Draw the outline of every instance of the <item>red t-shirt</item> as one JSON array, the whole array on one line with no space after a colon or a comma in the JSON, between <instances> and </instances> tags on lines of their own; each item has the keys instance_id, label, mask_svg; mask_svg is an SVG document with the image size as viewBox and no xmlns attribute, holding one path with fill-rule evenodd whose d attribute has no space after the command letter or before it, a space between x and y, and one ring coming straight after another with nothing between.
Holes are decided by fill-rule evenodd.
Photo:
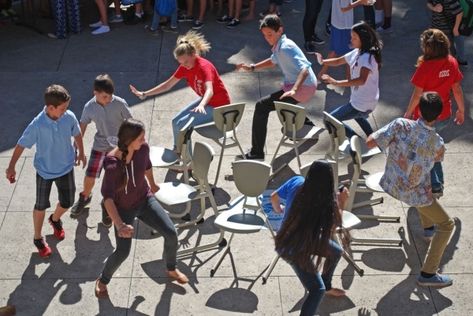
<instances>
[{"instance_id":1,"label":"red t-shirt","mask_svg":"<svg viewBox=\"0 0 473 316\"><path fill-rule=\"evenodd\" d=\"M188 69L180 65L173 76L179 79L185 78L188 84L201 98L205 92L205 82L210 81L212 82L213 90L213 95L208 104L213 107L216 107L230 104L230 97L214 65L209 61L199 56L196 57L194 68Z\"/></svg>"},{"instance_id":2,"label":"red t-shirt","mask_svg":"<svg viewBox=\"0 0 473 316\"><path fill-rule=\"evenodd\" d=\"M450 55L446 58L425 61L420 64L413 76L411 80L411 83L420 88L422 88L424 92L429 91L437 92L441 97L443 104L443 108L438 120L447 120L451 115L451 101L450 96L453 84L462 80L463 76L459 69L458 63L453 56ZM414 119L420 118L420 112L417 104L414 114Z\"/></svg>"}]
</instances>

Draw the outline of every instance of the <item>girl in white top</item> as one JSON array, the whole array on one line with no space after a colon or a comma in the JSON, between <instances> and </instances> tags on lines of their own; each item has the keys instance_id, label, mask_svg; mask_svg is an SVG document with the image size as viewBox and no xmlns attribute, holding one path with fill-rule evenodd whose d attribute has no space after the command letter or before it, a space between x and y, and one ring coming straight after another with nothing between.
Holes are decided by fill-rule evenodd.
<instances>
[{"instance_id":1,"label":"girl in white top","mask_svg":"<svg viewBox=\"0 0 473 316\"><path fill-rule=\"evenodd\" d=\"M379 96L379 79L378 72L381 65L381 55L382 43L379 39L375 31L365 22L361 22L352 26L351 33L351 44L354 49L343 56L336 58L321 60L320 54L318 57L323 65L332 66L338 66L348 64L350 68L350 77L345 80L336 80L328 75L323 75L322 79L325 83L343 87L351 87L351 95L349 103L336 108L330 114L342 122L354 118L368 137L373 131L367 119L369 114L375 109ZM345 125L347 136L350 137L357 134L351 128Z\"/></svg>"},{"instance_id":2,"label":"girl in white top","mask_svg":"<svg viewBox=\"0 0 473 316\"><path fill-rule=\"evenodd\" d=\"M327 58L333 58L344 55L350 51L350 39L351 29L354 23L354 14L353 9L360 5L369 5L374 0L357 0L353 2L350 0L332 0L331 17L330 47L330 51ZM327 72L328 66L324 64L317 77L320 79L322 75ZM349 72L347 66L347 77Z\"/></svg>"}]
</instances>

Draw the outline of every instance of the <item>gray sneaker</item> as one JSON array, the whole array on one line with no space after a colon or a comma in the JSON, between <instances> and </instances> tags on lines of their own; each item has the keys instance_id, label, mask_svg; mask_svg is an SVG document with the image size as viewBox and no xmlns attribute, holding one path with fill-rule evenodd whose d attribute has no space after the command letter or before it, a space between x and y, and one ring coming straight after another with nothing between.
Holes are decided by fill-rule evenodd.
<instances>
[{"instance_id":1,"label":"gray sneaker","mask_svg":"<svg viewBox=\"0 0 473 316\"><path fill-rule=\"evenodd\" d=\"M92 194L91 193L87 199L83 198L85 197L80 192L78 201L75 202L71 209L71 210L70 214L71 218L77 218L90 203L92 198Z\"/></svg>"}]
</instances>

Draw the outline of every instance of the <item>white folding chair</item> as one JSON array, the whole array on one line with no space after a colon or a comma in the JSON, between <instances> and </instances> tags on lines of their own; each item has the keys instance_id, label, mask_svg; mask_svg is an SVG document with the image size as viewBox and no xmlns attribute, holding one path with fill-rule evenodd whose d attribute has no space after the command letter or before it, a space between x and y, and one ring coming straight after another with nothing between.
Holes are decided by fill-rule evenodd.
<instances>
[{"instance_id":1,"label":"white folding chair","mask_svg":"<svg viewBox=\"0 0 473 316\"><path fill-rule=\"evenodd\" d=\"M193 157L192 161L193 177L198 183L195 187L188 184L176 181L161 183L159 185L160 189L155 195L159 202L165 205L170 206L187 203L190 203L194 200L200 200L200 213L195 219L176 225L177 228L184 228L196 224L202 220L206 211L206 205L205 201L208 197L215 215L218 211L216 202L210 186L208 182L208 174L210 166L214 153L212 148L207 144L200 142L196 142L194 146ZM170 216L174 218L180 218L189 212L186 207L186 211L176 214L170 212Z\"/></svg>"},{"instance_id":2,"label":"white folding chair","mask_svg":"<svg viewBox=\"0 0 473 316\"><path fill-rule=\"evenodd\" d=\"M282 102L276 101L274 102L277 115L282 125L282 136L279 142L271 162L271 166L274 168L273 164L281 146L291 147L295 151L299 169L301 169L301 162L298 148L308 140L317 140L319 135L324 129L310 125L305 125L306 113L304 107ZM288 164L286 163L272 173L276 174L284 168Z\"/></svg>"},{"instance_id":3,"label":"white folding chair","mask_svg":"<svg viewBox=\"0 0 473 316\"><path fill-rule=\"evenodd\" d=\"M332 165L335 177L334 185L336 190L338 187L338 175L339 173L338 162L350 156L350 141L346 136L345 127L342 122L341 122L328 113L324 111L323 114L324 120L324 124L330 136L330 148L326 155L326 160L333 164ZM381 150L377 147L369 149L366 145L362 144L361 149L361 157L364 158L370 157L375 155L381 153Z\"/></svg>"},{"instance_id":4,"label":"white folding chair","mask_svg":"<svg viewBox=\"0 0 473 316\"><path fill-rule=\"evenodd\" d=\"M383 203L383 197L355 203L354 202L357 192L382 193L384 192L379 183L382 176L383 172L368 175L361 179L362 165L362 145L359 137L355 135L350 139L350 149L353 165L353 173L350 186L350 193L346 208L349 211L359 208L368 206L372 206ZM358 215L358 218L365 219L400 223L400 217L398 216L363 215Z\"/></svg>"},{"instance_id":5,"label":"white folding chair","mask_svg":"<svg viewBox=\"0 0 473 316\"><path fill-rule=\"evenodd\" d=\"M214 185L217 185L223 157L224 149L236 146L238 147L242 155L244 155L243 150L238 140L236 133L237 127L241 120L245 107L245 103L236 103L228 105L222 106L213 109L213 114L214 122L205 124L195 127L196 132L204 137L214 140L221 148L220 154Z\"/></svg>"},{"instance_id":6,"label":"white folding chair","mask_svg":"<svg viewBox=\"0 0 473 316\"><path fill-rule=\"evenodd\" d=\"M229 210L221 212L216 218L214 224L223 232L227 232L231 233L230 237L227 244L211 271L210 276L214 275L224 258L230 251L230 247L235 234L249 234L258 232L267 227L274 237L274 233L260 203L259 197L265 190L270 176L271 166L263 162L251 160L241 160L232 163L233 175L236 187L243 196L232 202Z\"/></svg>"}]
</instances>

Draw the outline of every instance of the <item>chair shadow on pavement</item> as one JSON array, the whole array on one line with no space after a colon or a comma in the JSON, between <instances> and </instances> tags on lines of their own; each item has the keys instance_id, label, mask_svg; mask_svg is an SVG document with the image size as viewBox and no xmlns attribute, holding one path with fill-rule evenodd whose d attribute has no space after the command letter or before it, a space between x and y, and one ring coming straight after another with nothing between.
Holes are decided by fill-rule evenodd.
<instances>
[{"instance_id":1,"label":"chair shadow on pavement","mask_svg":"<svg viewBox=\"0 0 473 316\"><path fill-rule=\"evenodd\" d=\"M403 235L403 246L408 258L406 262L411 269L410 273L407 278L396 285L383 297L379 301L376 308L376 312L381 315L385 315L394 313L400 315L414 314L417 315L432 315L438 313L452 305L452 301L443 295L437 289L421 287L417 286L416 279L420 271L427 249L427 244L421 239L422 230L416 209L412 207L408 211L407 218L408 226L407 230L409 238L407 239ZM444 253L441 264L440 269L452 259L458 243L461 230L461 221L455 218L455 230Z\"/></svg>"},{"instance_id":2,"label":"chair shadow on pavement","mask_svg":"<svg viewBox=\"0 0 473 316\"><path fill-rule=\"evenodd\" d=\"M105 260L113 250L109 237L108 229L102 226L91 227L87 225L88 211L78 218L77 225L74 238L75 258L69 263L65 262L57 248L59 242L51 235L46 236L48 242L53 251L51 257L47 259L40 258L36 251L31 254L29 263L22 276L21 282L9 296L8 304L16 306L18 315L42 315L47 313L49 306L59 293L59 302L63 305L79 305L84 296L80 285L90 282L94 282L102 269ZM87 236L87 230L96 228L100 236L98 240L90 240ZM100 311L108 314L113 313L116 309L113 305L106 307L107 311ZM42 265L48 265L41 274L36 271L43 271Z\"/></svg>"}]
</instances>

